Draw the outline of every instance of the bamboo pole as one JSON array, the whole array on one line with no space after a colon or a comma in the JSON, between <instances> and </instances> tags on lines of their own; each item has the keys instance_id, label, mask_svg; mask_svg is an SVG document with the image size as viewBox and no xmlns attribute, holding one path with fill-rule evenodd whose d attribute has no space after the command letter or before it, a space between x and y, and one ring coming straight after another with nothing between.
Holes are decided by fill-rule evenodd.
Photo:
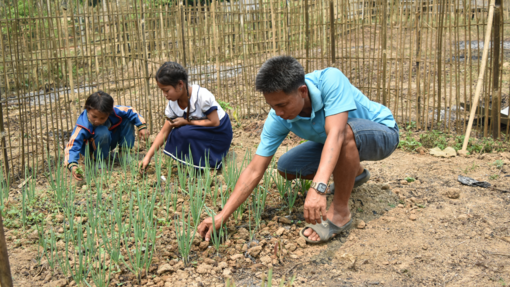
<instances>
[{"instance_id":1,"label":"bamboo pole","mask_svg":"<svg viewBox=\"0 0 510 287\"><path fill-rule=\"evenodd\" d=\"M70 53L69 40L68 18L67 15L67 7L62 7L63 14L63 18L62 23L63 23L65 50L64 55L67 59L68 79L71 92L71 98L69 103L71 111L71 122L74 123L77 117L76 100L78 100L75 94L74 82L73 71L73 67L71 59L71 56L66 53ZM73 35L73 39L74 37L76 35Z\"/></svg>"},{"instance_id":2,"label":"bamboo pole","mask_svg":"<svg viewBox=\"0 0 510 287\"><path fill-rule=\"evenodd\" d=\"M330 30L331 58L331 64L334 64L335 62L335 26L334 9L334 5L333 0L330 0L329 11L330 9Z\"/></svg>"},{"instance_id":3,"label":"bamboo pole","mask_svg":"<svg viewBox=\"0 0 510 287\"><path fill-rule=\"evenodd\" d=\"M470 135L475 114L484 78L485 68L487 61L489 45L490 40L491 36L492 24L494 16L495 0L491 0L489 8L489 12L483 52L481 65L478 79L475 91L474 101L472 103L471 111L467 127L463 144L462 149L458 153L462 155L467 155L467 147Z\"/></svg>"},{"instance_id":4,"label":"bamboo pole","mask_svg":"<svg viewBox=\"0 0 510 287\"><path fill-rule=\"evenodd\" d=\"M494 139L499 139L500 135L500 109L501 99L499 96L500 89L499 84L499 74L500 64L499 60L500 56L501 37L500 33L501 17L501 0L496 0L494 10L494 19L492 24L493 28L493 38L494 38L492 46L493 50L492 57L493 61L492 68L493 69L492 74L492 125L493 129L492 131L492 135Z\"/></svg>"},{"instance_id":5,"label":"bamboo pole","mask_svg":"<svg viewBox=\"0 0 510 287\"><path fill-rule=\"evenodd\" d=\"M12 277L10 267L8 254L7 245L5 238L3 223L3 220L0 211L0 286L5 287L12 287L13 285Z\"/></svg>"},{"instance_id":6,"label":"bamboo pole","mask_svg":"<svg viewBox=\"0 0 510 287\"><path fill-rule=\"evenodd\" d=\"M304 10L305 16L305 23L306 27L305 34L305 39L306 59L306 68L305 73L309 73L310 71L309 64L310 50L310 46L309 23L309 9L308 0L305 0L305 12Z\"/></svg>"},{"instance_id":7,"label":"bamboo pole","mask_svg":"<svg viewBox=\"0 0 510 287\"><path fill-rule=\"evenodd\" d=\"M150 89L149 87L150 83L150 79L148 67L148 58L146 38L145 31L145 8L144 1L140 0L141 12L141 17L140 22L142 38L144 62L144 68L145 86L146 96L148 99L148 108L145 110L149 112L150 133L153 134L153 126L152 122L153 118L152 107L152 98L150 94Z\"/></svg>"}]
</instances>

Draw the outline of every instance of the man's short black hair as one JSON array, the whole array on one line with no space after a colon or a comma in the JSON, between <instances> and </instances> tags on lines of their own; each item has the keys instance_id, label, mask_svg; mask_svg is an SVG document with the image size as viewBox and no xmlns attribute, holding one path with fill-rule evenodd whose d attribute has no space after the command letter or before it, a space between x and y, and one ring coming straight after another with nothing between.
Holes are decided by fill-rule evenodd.
<instances>
[{"instance_id":1,"label":"man's short black hair","mask_svg":"<svg viewBox=\"0 0 510 287\"><path fill-rule=\"evenodd\" d=\"M305 73L301 64L294 58L290 56L278 56L271 58L264 63L260 69L256 77L255 84L257 90L265 94L275 92L280 90L288 94L295 91L301 86L305 84Z\"/></svg>"}]
</instances>

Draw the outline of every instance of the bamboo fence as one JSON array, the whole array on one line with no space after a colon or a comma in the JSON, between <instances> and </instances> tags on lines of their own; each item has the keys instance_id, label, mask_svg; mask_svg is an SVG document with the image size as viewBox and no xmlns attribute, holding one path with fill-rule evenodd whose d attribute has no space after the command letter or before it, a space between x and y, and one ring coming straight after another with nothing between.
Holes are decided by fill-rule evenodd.
<instances>
[{"instance_id":1,"label":"bamboo fence","mask_svg":"<svg viewBox=\"0 0 510 287\"><path fill-rule=\"evenodd\" d=\"M262 117L270 110L261 95L254 90L254 80L259 67L271 56L287 54L297 58L308 72L332 66L340 69L354 85L372 100L383 103L390 108L401 127L412 122L420 129L438 129L446 132L461 133L465 130L470 105L479 70L488 10L488 1L472 0L286 0L246 0L226 2L190 0L184 5L175 1L155 0L63 0L4 0L0 5L0 104L1 160L3 169L15 180L23 178L27 170L63 154L63 150L88 95L100 88L113 96L117 104L133 106L147 119L151 133L156 133L163 122L163 113L166 103L153 78L161 63L168 61L177 61L187 68L191 81L209 89L218 99L229 103L234 109L228 111L236 122L251 117ZM510 0L498 0L496 4L490 54L474 127L475 135L500 137L508 133L508 126L491 125L490 116L505 125L509 117L500 116L499 109L508 107L509 83L510 30L505 28L510 15Z\"/></svg>"}]
</instances>

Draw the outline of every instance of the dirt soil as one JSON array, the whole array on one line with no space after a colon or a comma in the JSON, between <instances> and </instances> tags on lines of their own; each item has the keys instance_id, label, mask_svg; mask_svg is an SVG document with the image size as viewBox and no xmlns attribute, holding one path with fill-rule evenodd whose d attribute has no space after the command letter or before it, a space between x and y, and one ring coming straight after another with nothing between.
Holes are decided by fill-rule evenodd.
<instances>
[{"instance_id":1,"label":"dirt soil","mask_svg":"<svg viewBox=\"0 0 510 287\"><path fill-rule=\"evenodd\" d=\"M185 268L175 255L175 244L170 237L162 236L159 249L147 276L142 282L142 286L225 286L226 279L232 278L237 286L260 286L262 278L266 276L269 268L273 267L273 285L296 275L295 286L506 286L510 281L510 153L475 155L445 159L398 150L384 161L363 163L372 175L371 180L353 191L350 204L355 223L352 230L325 244L309 245L299 238L298 232L305 225L302 221L302 198L296 202L296 209L292 216L282 216L273 205L266 208L266 219L255 241L247 242L245 226L237 226L237 231L226 244L228 249L223 257L215 257L199 239L196 243L197 257L195 266ZM37 263L37 234L18 234L14 229L6 230L11 267L16 286L76 286L71 279L49 272L46 265ZM263 121L252 121L235 130L233 149L238 155L249 149L254 151L258 143ZM490 182L495 189L463 186L457 180L458 174ZM136 286L135 281L128 273L114 274L111 286ZM278 150L277 157L301 141L297 136L290 136ZM505 163L500 170L494 163L497 159ZM160 272L165 265L169 270Z\"/></svg>"}]
</instances>

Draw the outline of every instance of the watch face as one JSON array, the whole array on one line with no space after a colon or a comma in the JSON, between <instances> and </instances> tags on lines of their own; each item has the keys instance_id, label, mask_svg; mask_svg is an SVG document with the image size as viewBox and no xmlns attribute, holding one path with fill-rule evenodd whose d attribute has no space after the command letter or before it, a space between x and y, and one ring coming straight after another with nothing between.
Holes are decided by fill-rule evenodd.
<instances>
[{"instance_id":1,"label":"watch face","mask_svg":"<svg viewBox=\"0 0 510 287\"><path fill-rule=\"evenodd\" d=\"M317 189L317 191L321 193L325 193L327 188L327 185L322 183L319 183Z\"/></svg>"}]
</instances>

